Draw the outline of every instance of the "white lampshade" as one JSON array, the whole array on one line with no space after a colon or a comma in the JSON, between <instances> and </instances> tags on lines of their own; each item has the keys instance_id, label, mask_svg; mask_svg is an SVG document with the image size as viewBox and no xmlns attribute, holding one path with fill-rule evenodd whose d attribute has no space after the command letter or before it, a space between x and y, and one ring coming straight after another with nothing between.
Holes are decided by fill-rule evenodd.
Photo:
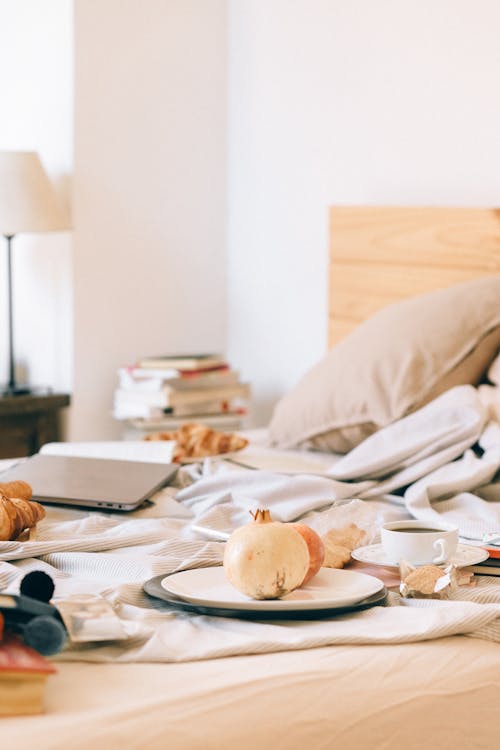
<instances>
[{"instance_id":1,"label":"white lampshade","mask_svg":"<svg viewBox=\"0 0 500 750\"><path fill-rule=\"evenodd\" d=\"M0 151L0 235L14 235L20 232L39 232L63 230L69 228L67 220L59 206L55 192L36 152Z\"/></svg>"}]
</instances>

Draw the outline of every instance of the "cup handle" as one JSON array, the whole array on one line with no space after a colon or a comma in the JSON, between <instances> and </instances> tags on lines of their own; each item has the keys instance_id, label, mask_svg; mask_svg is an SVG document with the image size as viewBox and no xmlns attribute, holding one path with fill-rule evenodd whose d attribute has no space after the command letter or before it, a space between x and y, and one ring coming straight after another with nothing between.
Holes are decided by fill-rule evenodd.
<instances>
[{"instance_id":1,"label":"cup handle","mask_svg":"<svg viewBox=\"0 0 500 750\"><path fill-rule=\"evenodd\" d=\"M434 542L433 547L437 552L439 549L439 554L432 560L433 564L439 564L445 562L447 558L446 549L446 544L444 539L440 538Z\"/></svg>"}]
</instances>

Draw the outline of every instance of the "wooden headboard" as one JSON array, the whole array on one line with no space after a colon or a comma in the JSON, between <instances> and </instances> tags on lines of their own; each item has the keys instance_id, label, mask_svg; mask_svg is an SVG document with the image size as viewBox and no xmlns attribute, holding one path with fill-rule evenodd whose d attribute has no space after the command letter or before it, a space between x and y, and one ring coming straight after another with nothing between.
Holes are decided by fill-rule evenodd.
<instances>
[{"instance_id":1,"label":"wooden headboard","mask_svg":"<svg viewBox=\"0 0 500 750\"><path fill-rule=\"evenodd\" d=\"M500 272L500 213L498 209L418 207L348 207L330 207L329 321L328 340L330 347L346 336L355 326L381 308L403 299L474 278Z\"/></svg>"}]
</instances>

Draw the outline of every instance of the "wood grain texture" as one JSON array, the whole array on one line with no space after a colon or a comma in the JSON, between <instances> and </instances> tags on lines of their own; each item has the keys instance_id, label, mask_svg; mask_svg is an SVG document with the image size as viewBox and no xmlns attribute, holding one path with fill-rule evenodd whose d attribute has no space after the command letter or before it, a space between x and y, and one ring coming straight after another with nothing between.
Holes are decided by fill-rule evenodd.
<instances>
[{"instance_id":1,"label":"wood grain texture","mask_svg":"<svg viewBox=\"0 0 500 750\"><path fill-rule=\"evenodd\" d=\"M62 431L60 422L61 410L70 404L70 397L66 394L48 394L44 395L31 394L0 398L0 458L14 458L31 455L37 452L43 444L60 440Z\"/></svg>"},{"instance_id":2,"label":"wood grain texture","mask_svg":"<svg viewBox=\"0 0 500 750\"><path fill-rule=\"evenodd\" d=\"M330 208L330 249L328 341L330 347L346 336L354 327L381 308L405 298L432 291L475 278L500 272L500 210L474 208L334 206Z\"/></svg>"}]
</instances>

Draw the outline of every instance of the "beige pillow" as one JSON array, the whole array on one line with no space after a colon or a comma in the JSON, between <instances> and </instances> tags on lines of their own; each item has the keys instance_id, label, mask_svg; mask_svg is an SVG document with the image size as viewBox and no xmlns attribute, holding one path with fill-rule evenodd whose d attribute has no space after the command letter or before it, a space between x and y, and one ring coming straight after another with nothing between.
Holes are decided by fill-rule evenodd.
<instances>
[{"instance_id":1,"label":"beige pillow","mask_svg":"<svg viewBox=\"0 0 500 750\"><path fill-rule=\"evenodd\" d=\"M500 352L493 361L489 368L487 375L487 379L492 383L496 385L500 385Z\"/></svg>"},{"instance_id":2,"label":"beige pillow","mask_svg":"<svg viewBox=\"0 0 500 750\"><path fill-rule=\"evenodd\" d=\"M296 387L277 403L270 425L271 444L285 448L300 446L321 450L345 453L380 428L415 410L452 386L463 384L477 385L500 349L500 275L472 281L403 301L385 308L363 323L335 347L303 377Z\"/></svg>"}]
</instances>

